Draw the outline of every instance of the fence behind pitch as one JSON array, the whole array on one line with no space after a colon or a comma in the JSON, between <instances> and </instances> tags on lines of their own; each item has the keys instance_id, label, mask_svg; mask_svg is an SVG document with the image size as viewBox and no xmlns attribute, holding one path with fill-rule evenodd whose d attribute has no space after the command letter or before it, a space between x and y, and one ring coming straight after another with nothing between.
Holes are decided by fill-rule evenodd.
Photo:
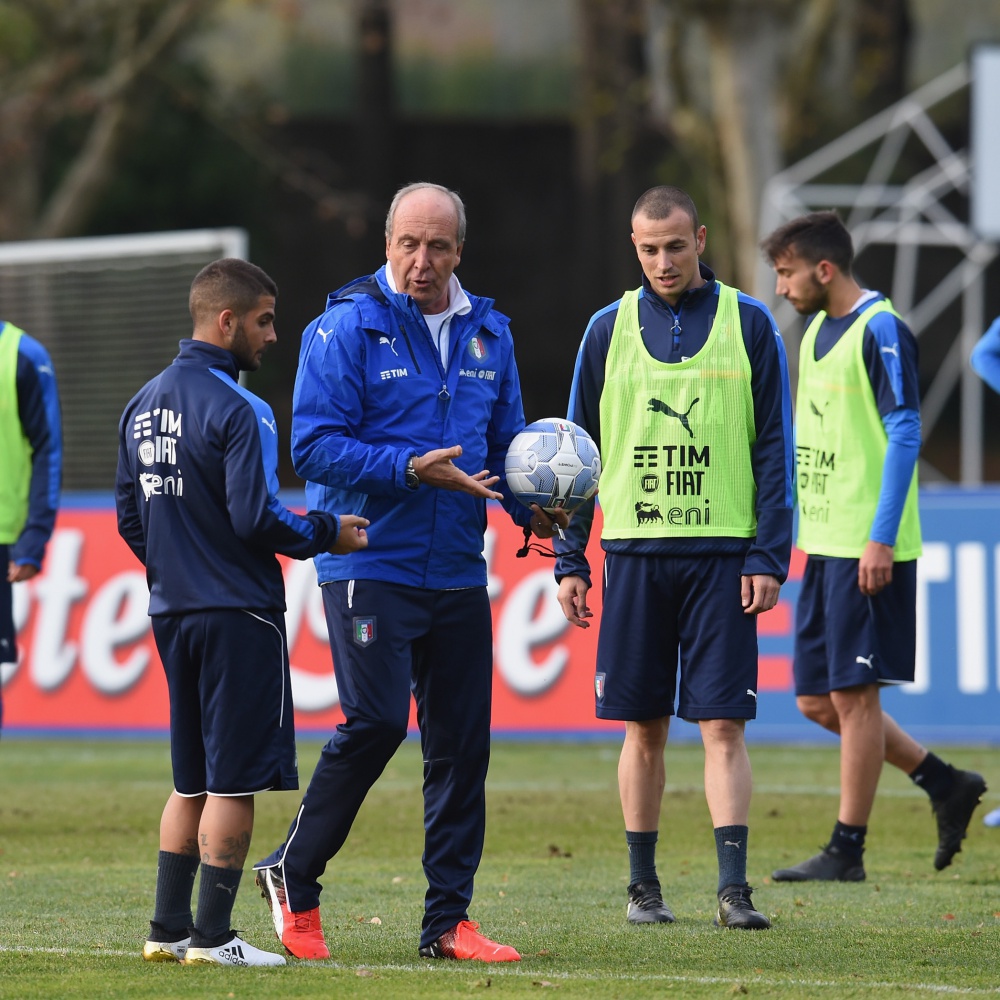
<instances>
[{"instance_id":1,"label":"fence behind pitch","mask_svg":"<svg viewBox=\"0 0 1000 1000\"><path fill-rule=\"evenodd\" d=\"M104 237L0 243L0 318L18 325L44 344L52 357L61 396L64 442L64 487L69 490L108 490L113 487L117 448L116 427L123 407L139 387L175 356L178 341L191 333L187 302L190 281L201 267L220 256L246 257L247 235L242 229L228 228Z\"/></svg>"}]
</instances>

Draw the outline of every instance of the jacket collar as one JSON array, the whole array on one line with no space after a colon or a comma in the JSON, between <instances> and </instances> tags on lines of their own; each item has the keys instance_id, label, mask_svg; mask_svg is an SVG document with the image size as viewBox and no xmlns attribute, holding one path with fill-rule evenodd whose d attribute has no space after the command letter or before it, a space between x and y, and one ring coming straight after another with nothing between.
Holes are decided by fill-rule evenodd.
<instances>
[{"instance_id":1,"label":"jacket collar","mask_svg":"<svg viewBox=\"0 0 1000 1000\"><path fill-rule=\"evenodd\" d=\"M173 362L176 364L205 367L219 370L230 376L234 381L238 380L240 370L236 356L231 352L225 349L206 342L192 339L182 339L180 343L180 352Z\"/></svg>"},{"instance_id":2,"label":"jacket collar","mask_svg":"<svg viewBox=\"0 0 1000 1000\"><path fill-rule=\"evenodd\" d=\"M707 265L699 260L699 270L701 277L705 279L705 283L695 288L686 290L680 297L676 307L671 306L653 291L645 275L642 276L642 287L643 295L653 300L657 305L675 312L690 304L696 303L716 294L716 275Z\"/></svg>"}]
</instances>

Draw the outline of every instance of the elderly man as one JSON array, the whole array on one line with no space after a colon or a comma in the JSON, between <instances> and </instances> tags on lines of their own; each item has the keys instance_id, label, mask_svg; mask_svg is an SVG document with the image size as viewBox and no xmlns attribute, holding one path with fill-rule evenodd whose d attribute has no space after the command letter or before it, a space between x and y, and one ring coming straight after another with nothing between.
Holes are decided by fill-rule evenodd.
<instances>
[{"instance_id":1,"label":"elderly man","mask_svg":"<svg viewBox=\"0 0 1000 1000\"><path fill-rule=\"evenodd\" d=\"M466 293L455 275L465 240L465 208L457 194L436 184L416 183L397 191L386 218L386 266L330 295L326 311L304 331L293 405L293 457L311 507L352 511L371 519L366 551L316 560L345 722L326 745L284 844L255 867L279 937L290 954L304 959L329 957L319 918L320 875L343 844L365 796L406 735L411 689L416 701L424 761L425 844L423 863L428 884L419 953L430 958L518 961L517 951L480 935L467 914L484 840L492 676L492 624L483 547L487 499L499 499L515 521L544 538L569 519L520 506L493 470L502 470L508 444L525 424L508 320L486 299Z\"/></svg>"}]
</instances>

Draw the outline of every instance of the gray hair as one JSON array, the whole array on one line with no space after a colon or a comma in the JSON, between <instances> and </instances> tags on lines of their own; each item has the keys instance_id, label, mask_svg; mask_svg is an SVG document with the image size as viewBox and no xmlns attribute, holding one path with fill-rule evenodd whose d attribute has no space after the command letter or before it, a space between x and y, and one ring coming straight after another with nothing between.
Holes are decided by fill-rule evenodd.
<instances>
[{"instance_id":1,"label":"gray hair","mask_svg":"<svg viewBox=\"0 0 1000 1000\"><path fill-rule=\"evenodd\" d=\"M414 182L404 186L395 193L388 210L385 226L385 235L387 239L391 239L395 213L401 200L409 194L419 190L431 190L439 192L445 195L452 201L457 217L457 244L463 243L466 235L466 213L464 204L460 196L456 192L436 183L428 182Z\"/></svg>"}]
</instances>

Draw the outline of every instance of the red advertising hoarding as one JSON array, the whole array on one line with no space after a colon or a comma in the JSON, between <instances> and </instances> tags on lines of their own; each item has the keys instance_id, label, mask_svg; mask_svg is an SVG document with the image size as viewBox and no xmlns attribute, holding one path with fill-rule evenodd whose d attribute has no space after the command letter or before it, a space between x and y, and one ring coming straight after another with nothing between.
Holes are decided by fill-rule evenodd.
<instances>
[{"instance_id":1,"label":"red advertising hoarding","mask_svg":"<svg viewBox=\"0 0 1000 1000\"><path fill-rule=\"evenodd\" d=\"M20 663L4 672L4 723L8 731L158 732L169 728L166 688L147 616L148 593L143 570L117 533L114 512L109 507L62 509L41 575L15 587L15 620L19 633ZM593 676L599 618L601 553L595 530L589 550L595 583L589 601L595 613L593 626L585 631L568 625L558 605L551 561L536 552L517 558L524 537L498 505L490 503L485 550L494 620L495 661L493 723L496 732L566 734L621 730L621 724L603 722L594 718ZM286 616L297 727L300 733L329 734L342 719L331 661L321 597L311 561L283 560L288 608ZM760 690L790 690L790 657L761 655ZM761 637L790 635L792 609L784 601L758 622Z\"/></svg>"}]
</instances>

